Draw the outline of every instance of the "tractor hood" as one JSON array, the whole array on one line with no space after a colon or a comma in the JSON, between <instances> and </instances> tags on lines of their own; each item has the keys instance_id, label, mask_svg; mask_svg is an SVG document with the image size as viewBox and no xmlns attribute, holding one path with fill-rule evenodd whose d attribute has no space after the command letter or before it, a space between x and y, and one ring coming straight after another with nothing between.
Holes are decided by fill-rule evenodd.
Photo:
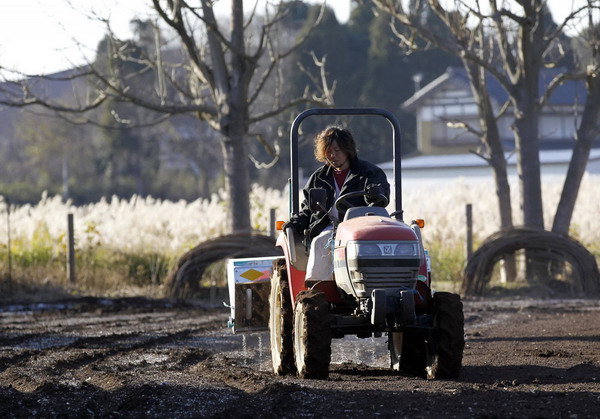
<instances>
[{"instance_id":1,"label":"tractor hood","mask_svg":"<svg viewBox=\"0 0 600 419\"><path fill-rule=\"evenodd\" d=\"M390 218L378 216L362 216L347 220L339 224L336 235L336 246L345 246L350 241L361 241L365 240L376 241L401 241L405 240L414 241L418 240L417 236L413 229L403 222Z\"/></svg>"}]
</instances>

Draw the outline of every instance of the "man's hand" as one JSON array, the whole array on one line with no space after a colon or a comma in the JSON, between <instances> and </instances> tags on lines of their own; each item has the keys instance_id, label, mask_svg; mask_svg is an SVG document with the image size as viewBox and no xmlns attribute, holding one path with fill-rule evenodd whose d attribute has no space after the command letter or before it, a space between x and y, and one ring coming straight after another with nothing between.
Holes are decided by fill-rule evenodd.
<instances>
[{"instance_id":1,"label":"man's hand","mask_svg":"<svg viewBox=\"0 0 600 419\"><path fill-rule=\"evenodd\" d=\"M293 220L290 220L283 224L282 229L285 233L288 227L293 229L294 233L298 233L298 234L302 233L301 230L300 226Z\"/></svg>"},{"instance_id":2,"label":"man's hand","mask_svg":"<svg viewBox=\"0 0 600 419\"><path fill-rule=\"evenodd\" d=\"M380 184L370 184L365 187L365 194L368 199L375 199L383 195L384 195L384 191Z\"/></svg>"}]
</instances>

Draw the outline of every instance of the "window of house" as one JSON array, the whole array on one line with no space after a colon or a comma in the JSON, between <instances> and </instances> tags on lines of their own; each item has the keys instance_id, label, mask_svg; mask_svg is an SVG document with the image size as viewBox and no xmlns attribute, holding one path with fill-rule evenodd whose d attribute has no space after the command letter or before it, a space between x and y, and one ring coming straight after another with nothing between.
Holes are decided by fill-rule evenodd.
<instances>
[{"instance_id":1,"label":"window of house","mask_svg":"<svg viewBox=\"0 0 600 419\"><path fill-rule=\"evenodd\" d=\"M539 123L538 127L541 140L569 140L573 139L579 122L577 117L571 112L570 114L560 113L546 115L541 115L539 119Z\"/></svg>"}]
</instances>

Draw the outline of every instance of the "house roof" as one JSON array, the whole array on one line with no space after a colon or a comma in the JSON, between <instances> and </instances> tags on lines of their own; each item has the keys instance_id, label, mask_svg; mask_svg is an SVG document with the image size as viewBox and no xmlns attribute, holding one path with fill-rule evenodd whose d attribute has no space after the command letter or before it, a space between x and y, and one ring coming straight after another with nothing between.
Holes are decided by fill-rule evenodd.
<instances>
[{"instance_id":1,"label":"house roof","mask_svg":"<svg viewBox=\"0 0 600 419\"><path fill-rule=\"evenodd\" d=\"M402 170L434 169L449 168L484 167L490 166L485 160L475 154L470 153L466 154L438 155L424 155L403 159L401 163ZM572 150L566 150L544 150L540 151L540 162L542 165L565 164L569 162L572 154ZM517 157L516 153L505 153L508 166L516 166L517 161ZM589 161L600 161L600 149L592 149L590 152ZM377 165L384 170L392 170L393 166L393 162L386 162Z\"/></svg>"},{"instance_id":2,"label":"house roof","mask_svg":"<svg viewBox=\"0 0 600 419\"><path fill-rule=\"evenodd\" d=\"M463 86L465 90L470 91L469 79L465 69L462 67L448 67L446 72L419 90L411 97L403 103L402 107L407 110L414 110L423 105L426 100L431 98L441 91L455 85ZM587 94L584 82L580 80L567 80L555 89L548 101L548 105L560 105L583 104ZM491 98L498 103L502 104L507 100L508 96L501 84L492 76L486 72L486 82ZM553 69L542 69L540 76L539 85L540 93L543 94L546 88L552 79L566 70L562 68L557 68Z\"/></svg>"}]
</instances>

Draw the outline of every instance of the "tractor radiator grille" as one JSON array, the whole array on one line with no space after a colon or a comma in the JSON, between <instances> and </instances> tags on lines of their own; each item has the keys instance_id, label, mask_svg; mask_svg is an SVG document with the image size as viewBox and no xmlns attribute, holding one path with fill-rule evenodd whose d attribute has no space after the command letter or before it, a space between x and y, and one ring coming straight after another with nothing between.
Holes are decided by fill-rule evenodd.
<instances>
[{"instance_id":1,"label":"tractor radiator grille","mask_svg":"<svg viewBox=\"0 0 600 419\"><path fill-rule=\"evenodd\" d=\"M389 272L389 270L385 272L371 271L352 271L352 282L355 289L359 294L365 293L363 296L367 296L371 294L372 290L377 289L383 289L390 293L394 291L408 288L409 289L415 288L416 284L416 271L411 271L403 270L396 272Z\"/></svg>"}]
</instances>

